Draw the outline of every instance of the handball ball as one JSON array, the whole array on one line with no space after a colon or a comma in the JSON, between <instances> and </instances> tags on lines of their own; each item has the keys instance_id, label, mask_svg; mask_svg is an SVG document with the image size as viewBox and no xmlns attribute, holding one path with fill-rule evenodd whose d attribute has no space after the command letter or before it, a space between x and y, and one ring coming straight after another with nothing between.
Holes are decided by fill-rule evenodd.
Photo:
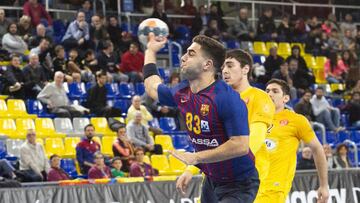
<instances>
[{"instance_id":1,"label":"handball ball","mask_svg":"<svg viewBox=\"0 0 360 203\"><path fill-rule=\"evenodd\" d=\"M150 18L143 21L139 24L138 31L138 36L139 40L144 47L146 47L148 42L148 34L151 32L153 32L156 37L167 37L169 34L169 29L166 23L161 20L157 18Z\"/></svg>"}]
</instances>

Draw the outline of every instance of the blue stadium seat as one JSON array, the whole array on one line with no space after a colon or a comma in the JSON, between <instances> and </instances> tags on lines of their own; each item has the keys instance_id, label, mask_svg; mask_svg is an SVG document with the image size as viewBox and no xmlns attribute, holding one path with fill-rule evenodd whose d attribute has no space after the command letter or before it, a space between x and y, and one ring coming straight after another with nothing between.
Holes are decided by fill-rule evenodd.
<instances>
[{"instance_id":1,"label":"blue stadium seat","mask_svg":"<svg viewBox=\"0 0 360 203\"><path fill-rule=\"evenodd\" d=\"M263 55L258 55L254 54L253 56L253 60L254 64L257 63L263 65L265 63L266 57Z\"/></svg>"},{"instance_id":2,"label":"blue stadium seat","mask_svg":"<svg viewBox=\"0 0 360 203\"><path fill-rule=\"evenodd\" d=\"M5 142L6 141L0 140L0 159L6 158L5 157L7 154Z\"/></svg>"},{"instance_id":3,"label":"blue stadium seat","mask_svg":"<svg viewBox=\"0 0 360 203\"><path fill-rule=\"evenodd\" d=\"M226 42L225 40L226 48L229 49L239 49L240 47L240 45L238 41L236 40L227 40Z\"/></svg>"},{"instance_id":4,"label":"blue stadium seat","mask_svg":"<svg viewBox=\"0 0 360 203\"><path fill-rule=\"evenodd\" d=\"M27 100L26 102L27 110L29 114L37 114L39 118L40 117L53 118L56 116L53 114L48 112L47 108L43 106L41 102L38 100Z\"/></svg>"},{"instance_id":5,"label":"blue stadium seat","mask_svg":"<svg viewBox=\"0 0 360 203\"><path fill-rule=\"evenodd\" d=\"M154 120L149 121L149 126L153 127L154 128L160 128L159 120L156 118L152 119Z\"/></svg>"},{"instance_id":6,"label":"blue stadium seat","mask_svg":"<svg viewBox=\"0 0 360 203\"><path fill-rule=\"evenodd\" d=\"M323 144L324 143L322 139L322 136L320 131L315 131L315 133L320 143Z\"/></svg>"},{"instance_id":7,"label":"blue stadium seat","mask_svg":"<svg viewBox=\"0 0 360 203\"><path fill-rule=\"evenodd\" d=\"M68 95L70 99L84 99L86 98L86 94L85 85L84 83L74 83L76 82L69 84L69 95Z\"/></svg>"},{"instance_id":8,"label":"blue stadium seat","mask_svg":"<svg viewBox=\"0 0 360 203\"><path fill-rule=\"evenodd\" d=\"M91 82L87 82L85 85L86 92L92 87L95 85L95 84Z\"/></svg>"},{"instance_id":9,"label":"blue stadium seat","mask_svg":"<svg viewBox=\"0 0 360 203\"><path fill-rule=\"evenodd\" d=\"M117 83L107 83L106 82L105 87L107 90L107 98L110 99L115 99L120 97L119 87L118 87Z\"/></svg>"},{"instance_id":10,"label":"blue stadium seat","mask_svg":"<svg viewBox=\"0 0 360 203\"><path fill-rule=\"evenodd\" d=\"M66 173L73 178L77 178L78 175L76 170L75 161L72 159L62 159L60 165L60 166Z\"/></svg>"},{"instance_id":11,"label":"blue stadium seat","mask_svg":"<svg viewBox=\"0 0 360 203\"><path fill-rule=\"evenodd\" d=\"M131 98L135 93L134 94L134 89L131 83L120 83L119 86L120 97L124 99L131 99Z\"/></svg>"},{"instance_id":12,"label":"blue stadium seat","mask_svg":"<svg viewBox=\"0 0 360 203\"><path fill-rule=\"evenodd\" d=\"M360 144L360 130L353 130L355 131L351 131L351 135L350 136L351 140L358 144Z\"/></svg>"},{"instance_id":13,"label":"blue stadium seat","mask_svg":"<svg viewBox=\"0 0 360 203\"><path fill-rule=\"evenodd\" d=\"M115 107L121 110L123 118L124 117L126 117L129 106L130 108L131 102L129 99L118 99L114 101L113 106L114 107Z\"/></svg>"},{"instance_id":14,"label":"blue stadium seat","mask_svg":"<svg viewBox=\"0 0 360 203\"><path fill-rule=\"evenodd\" d=\"M165 71L165 68L159 67L158 70L161 78L164 79L165 83L169 80L169 73L166 69Z\"/></svg>"},{"instance_id":15,"label":"blue stadium seat","mask_svg":"<svg viewBox=\"0 0 360 203\"><path fill-rule=\"evenodd\" d=\"M340 131L340 133L339 131L337 135L338 137L338 142L340 142L340 143L346 140L346 139L350 139L351 135L350 137L350 132L348 131Z\"/></svg>"},{"instance_id":16,"label":"blue stadium seat","mask_svg":"<svg viewBox=\"0 0 360 203\"><path fill-rule=\"evenodd\" d=\"M339 107L345 105L345 100L341 98L336 98L332 99L332 105L335 107Z\"/></svg>"},{"instance_id":17,"label":"blue stadium seat","mask_svg":"<svg viewBox=\"0 0 360 203\"><path fill-rule=\"evenodd\" d=\"M326 140L328 144L333 144L337 143L337 135L332 131L326 131Z\"/></svg>"},{"instance_id":18,"label":"blue stadium seat","mask_svg":"<svg viewBox=\"0 0 360 203\"><path fill-rule=\"evenodd\" d=\"M341 114L341 116L340 120L344 127L350 127L349 114Z\"/></svg>"},{"instance_id":19,"label":"blue stadium seat","mask_svg":"<svg viewBox=\"0 0 360 203\"><path fill-rule=\"evenodd\" d=\"M176 131L177 129L176 123L174 118L170 117L161 117L159 120L159 124L161 129L166 132L167 131Z\"/></svg>"},{"instance_id":20,"label":"blue stadium seat","mask_svg":"<svg viewBox=\"0 0 360 203\"><path fill-rule=\"evenodd\" d=\"M187 134L173 134L172 136L174 148L178 150L181 149L183 149L187 151L192 152L194 151L192 144L190 142L189 138Z\"/></svg>"},{"instance_id":21,"label":"blue stadium seat","mask_svg":"<svg viewBox=\"0 0 360 203\"><path fill-rule=\"evenodd\" d=\"M136 96L137 95L143 95L145 92L145 88L144 83L136 83L134 88Z\"/></svg>"},{"instance_id":22,"label":"blue stadium seat","mask_svg":"<svg viewBox=\"0 0 360 203\"><path fill-rule=\"evenodd\" d=\"M190 40L191 38L191 34L190 30L187 26L183 25L181 25L177 27L175 31L176 37L177 39L186 40Z\"/></svg>"}]
</instances>

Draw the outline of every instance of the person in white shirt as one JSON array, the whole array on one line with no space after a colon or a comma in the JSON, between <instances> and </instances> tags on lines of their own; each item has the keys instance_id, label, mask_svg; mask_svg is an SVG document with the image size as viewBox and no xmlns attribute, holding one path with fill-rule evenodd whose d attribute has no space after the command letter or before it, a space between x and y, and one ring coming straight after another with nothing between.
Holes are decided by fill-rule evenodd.
<instances>
[{"instance_id":1,"label":"person in white shirt","mask_svg":"<svg viewBox=\"0 0 360 203\"><path fill-rule=\"evenodd\" d=\"M26 137L26 141L21 145L20 150L20 170L24 171L28 180L26 180L31 182L42 181L46 181L46 175L49 171L50 169L50 165L48 159L45 154L45 151L42 145L38 143L36 143L36 134L34 130L30 128L27 132Z\"/></svg>"},{"instance_id":2,"label":"person in white shirt","mask_svg":"<svg viewBox=\"0 0 360 203\"><path fill-rule=\"evenodd\" d=\"M315 116L317 121L325 125L326 128L333 131L337 133L338 132L342 130L344 130L344 128L340 126L340 110L330 105L324 95L324 89L321 87L317 87L315 91L315 96L314 94L310 101L312 105L313 112Z\"/></svg>"}]
</instances>

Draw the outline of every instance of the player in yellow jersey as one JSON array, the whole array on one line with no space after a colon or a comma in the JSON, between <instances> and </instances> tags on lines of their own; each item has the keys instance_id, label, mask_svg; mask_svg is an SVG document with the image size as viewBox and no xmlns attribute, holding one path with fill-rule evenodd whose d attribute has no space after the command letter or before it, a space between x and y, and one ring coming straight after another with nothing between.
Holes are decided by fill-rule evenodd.
<instances>
[{"instance_id":1,"label":"player in yellow jersey","mask_svg":"<svg viewBox=\"0 0 360 203\"><path fill-rule=\"evenodd\" d=\"M226 53L225 61L222 70L223 78L227 84L233 87L236 91L240 93L241 97L246 104L248 111L248 118L250 130L250 137L249 144L251 150L255 156L255 163L259 174L260 184L259 191L262 190L262 181L266 176L269 170L269 162L265 142L265 138L268 127L270 127L275 111L275 107L269 96L263 90L250 86L249 80L253 63L252 58L250 54L240 49L231 50Z\"/></svg>"},{"instance_id":2,"label":"player in yellow jersey","mask_svg":"<svg viewBox=\"0 0 360 203\"><path fill-rule=\"evenodd\" d=\"M266 91L274 103L276 108L276 112L271 126L268 131L266 142L267 148L269 152L270 164L270 170L263 183L265 190L259 191L257 198L257 202L266 203L284 203L287 195L291 188L296 168L296 163L297 151L300 141L304 142L311 148L318 173L320 185L318 189L318 203L326 203L329 197L327 173L327 163L323 149L308 121L305 117L292 111L285 109L285 105L289 100L290 89L284 80L272 79L267 83Z\"/></svg>"}]
</instances>

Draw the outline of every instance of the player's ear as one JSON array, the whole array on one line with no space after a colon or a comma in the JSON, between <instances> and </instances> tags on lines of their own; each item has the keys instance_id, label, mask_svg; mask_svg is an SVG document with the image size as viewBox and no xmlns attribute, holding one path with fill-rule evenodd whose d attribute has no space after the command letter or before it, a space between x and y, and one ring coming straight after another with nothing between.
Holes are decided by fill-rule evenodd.
<instances>
[{"instance_id":1,"label":"player's ear","mask_svg":"<svg viewBox=\"0 0 360 203\"><path fill-rule=\"evenodd\" d=\"M211 69L213 66L213 61L209 59L205 61L204 62L204 70L206 70L206 71Z\"/></svg>"},{"instance_id":2,"label":"player's ear","mask_svg":"<svg viewBox=\"0 0 360 203\"><path fill-rule=\"evenodd\" d=\"M250 66L247 64L242 67L242 71L243 75L247 75L250 70Z\"/></svg>"},{"instance_id":3,"label":"player's ear","mask_svg":"<svg viewBox=\"0 0 360 203\"><path fill-rule=\"evenodd\" d=\"M289 102L290 100L290 96L288 95L284 95L284 99L283 100L285 104Z\"/></svg>"}]
</instances>

